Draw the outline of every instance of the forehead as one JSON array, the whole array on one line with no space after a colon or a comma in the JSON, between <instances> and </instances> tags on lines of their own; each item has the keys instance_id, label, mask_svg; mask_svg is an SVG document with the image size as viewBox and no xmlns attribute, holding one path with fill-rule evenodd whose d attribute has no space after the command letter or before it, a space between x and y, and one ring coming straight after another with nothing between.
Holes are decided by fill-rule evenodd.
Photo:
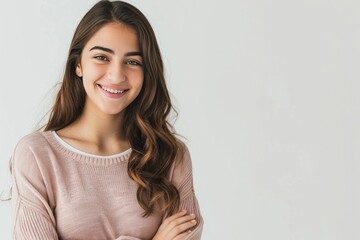
<instances>
[{"instance_id":1,"label":"forehead","mask_svg":"<svg viewBox=\"0 0 360 240\"><path fill-rule=\"evenodd\" d=\"M90 49L94 46L100 46L110 48L115 52L120 51L139 51L139 47L138 38L136 31L130 27L122 23L116 22L106 24L99 29L89 40L83 49Z\"/></svg>"}]
</instances>

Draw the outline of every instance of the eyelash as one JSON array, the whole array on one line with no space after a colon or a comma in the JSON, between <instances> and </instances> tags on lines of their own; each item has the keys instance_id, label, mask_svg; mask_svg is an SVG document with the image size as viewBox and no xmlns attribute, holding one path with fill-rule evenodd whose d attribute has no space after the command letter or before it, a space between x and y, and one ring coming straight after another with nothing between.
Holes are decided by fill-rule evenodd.
<instances>
[{"instance_id":1,"label":"eyelash","mask_svg":"<svg viewBox=\"0 0 360 240\"><path fill-rule=\"evenodd\" d=\"M108 61L108 58L105 56L95 56L96 59L102 61Z\"/></svg>"},{"instance_id":2,"label":"eyelash","mask_svg":"<svg viewBox=\"0 0 360 240\"><path fill-rule=\"evenodd\" d=\"M139 61L132 60L128 60L124 63L127 64L134 65L137 66L135 65L141 66L141 63L137 62Z\"/></svg>"},{"instance_id":3,"label":"eyelash","mask_svg":"<svg viewBox=\"0 0 360 240\"><path fill-rule=\"evenodd\" d=\"M143 65L139 62L135 60L128 60L124 62L126 63L124 64L127 64L135 66L141 66ZM107 57L105 56L95 56L95 59L102 61L109 61Z\"/></svg>"}]
</instances>

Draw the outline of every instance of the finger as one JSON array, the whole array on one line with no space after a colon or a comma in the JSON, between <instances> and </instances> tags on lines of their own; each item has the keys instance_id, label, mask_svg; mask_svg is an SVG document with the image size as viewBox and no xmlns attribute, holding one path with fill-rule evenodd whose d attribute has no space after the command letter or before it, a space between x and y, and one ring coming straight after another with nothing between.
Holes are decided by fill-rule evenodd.
<instances>
[{"instance_id":1,"label":"finger","mask_svg":"<svg viewBox=\"0 0 360 240\"><path fill-rule=\"evenodd\" d=\"M173 228L179 225L192 220L195 219L195 215L193 214L189 214L191 215L186 215L173 220L167 224L170 226L171 224L171 228Z\"/></svg>"},{"instance_id":2,"label":"finger","mask_svg":"<svg viewBox=\"0 0 360 240\"><path fill-rule=\"evenodd\" d=\"M194 214L188 215L187 215L174 219L170 222L162 223L159 229L162 235L166 236L167 238L171 239L175 237L179 234L187 230L191 227L196 224L196 222L192 222L190 221L195 220L195 215Z\"/></svg>"},{"instance_id":3,"label":"finger","mask_svg":"<svg viewBox=\"0 0 360 240\"><path fill-rule=\"evenodd\" d=\"M187 215L180 217L179 217L168 222L164 222L160 227L164 232L168 232L182 224L190 221L194 219L195 217L194 213L189 215Z\"/></svg>"},{"instance_id":4,"label":"finger","mask_svg":"<svg viewBox=\"0 0 360 240\"><path fill-rule=\"evenodd\" d=\"M174 220L183 216L186 215L186 210L181 210L183 211L180 211L177 213L171 216L166 218L166 219L162 222L166 225L173 221Z\"/></svg>"},{"instance_id":5,"label":"finger","mask_svg":"<svg viewBox=\"0 0 360 240\"><path fill-rule=\"evenodd\" d=\"M178 235L174 238L172 239L175 240L182 240L186 238L184 237L186 237L191 233L190 229L189 231L187 231L183 233Z\"/></svg>"},{"instance_id":6,"label":"finger","mask_svg":"<svg viewBox=\"0 0 360 240\"><path fill-rule=\"evenodd\" d=\"M170 231L172 227L171 223L178 218L182 217L182 216L186 215L186 210L182 210L171 216L166 218L162 223L159 228L158 230L162 232L162 234L166 234L165 235Z\"/></svg>"},{"instance_id":7,"label":"finger","mask_svg":"<svg viewBox=\"0 0 360 240\"><path fill-rule=\"evenodd\" d=\"M180 211L166 218L165 220L168 219L166 220L171 221L182 216L186 215L187 211L185 210L181 210L183 211Z\"/></svg>"},{"instance_id":8,"label":"finger","mask_svg":"<svg viewBox=\"0 0 360 240\"><path fill-rule=\"evenodd\" d=\"M193 220L189 221L188 221L177 226L171 229L167 236L169 236L171 240L172 239L184 233L185 233L191 228L195 226L197 222L196 221L194 218Z\"/></svg>"}]
</instances>

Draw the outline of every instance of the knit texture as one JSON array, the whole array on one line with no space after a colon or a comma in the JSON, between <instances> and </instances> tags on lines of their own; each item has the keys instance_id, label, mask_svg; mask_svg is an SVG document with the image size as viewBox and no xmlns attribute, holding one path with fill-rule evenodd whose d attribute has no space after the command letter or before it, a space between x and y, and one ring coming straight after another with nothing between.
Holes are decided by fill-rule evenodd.
<instances>
[{"instance_id":1,"label":"knit texture","mask_svg":"<svg viewBox=\"0 0 360 240\"><path fill-rule=\"evenodd\" d=\"M79 239L96 240L108 239L127 240L149 240L154 236L163 219L163 213L157 210L148 217L143 217L143 210L137 202L136 193L138 186L129 176L127 172L127 163L132 150L130 149L122 153L108 157L87 154L73 149L57 139L51 131L32 133L22 138L16 146L12 158L12 175L13 179L12 204L13 215L12 219L13 233L13 238L19 240L43 240L62 239L75 240ZM183 161L175 161L168 176L170 181L176 186L180 194L180 209L186 209L188 213L195 213L198 224L186 239L197 240L201 238L203 222L197 200L194 192L191 161L189 152L186 147Z\"/></svg>"}]
</instances>

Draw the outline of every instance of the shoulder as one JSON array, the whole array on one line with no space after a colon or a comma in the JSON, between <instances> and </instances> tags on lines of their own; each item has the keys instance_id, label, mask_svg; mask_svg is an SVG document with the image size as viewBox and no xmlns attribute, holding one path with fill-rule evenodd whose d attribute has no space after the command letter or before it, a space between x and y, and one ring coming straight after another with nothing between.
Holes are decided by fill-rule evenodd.
<instances>
[{"instance_id":1,"label":"shoulder","mask_svg":"<svg viewBox=\"0 0 360 240\"><path fill-rule=\"evenodd\" d=\"M47 187L51 188L52 178L55 173L51 158L51 147L44 134L46 132L34 132L21 138L16 145L11 158L11 169L14 186L15 191L17 195L20 195L29 202L35 203L39 203L38 207L45 201L39 202L39 198L45 199L47 195Z\"/></svg>"},{"instance_id":2,"label":"shoulder","mask_svg":"<svg viewBox=\"0 0 360 240\"><path fill-rule=\"evenodd\" d=\"M46 132L42 132L36 131L37 132L33 132L24 136L18 141L17 146L35 146L41 144L45 144L43 143L47 142L47 141L45 136Z\"/></svg>"},{"instance_id":3,"label":"shoulder","mask_svg":"<svg viewBox=\"0 0 360 240\"><path fill-rule=\"evenodd\" d=\"M45 138L46 133L44 132L33 132L21 138L16 145L12 156L12 161L17 161L17 162L21 161L22 163L25 161L29 161L28 159L32 158L36 158L36 156L42 155L42 154L50 149L50 145L46 137Z\"/></svg>"},{"instance_id":4,"label":"shoulder","mask_svg":"<svg viewBox=\"0 0 360 240\"><path fill-rule=\"evenodd\" d=\"M188 146L183 142L180 142L180 145L175 162L175 167L178 168L191 168L192 163L191 156Z\"/></svg>"},{"instance_id":5,"label":"shoulder","mask_svg":"<svg viewBox=\"0 0 360 240\"><path fill-rule=\"evenodd\" d=\"M181 181L181 179L189 177L189 175L192 175L192 161L189 149L187 145L183 142L179 142L179 146L176 157L170 172L169 176L170 180L174 183Z\"/></svg>"},{"instance_id":6,"label":"shoulder","mask_svg":"<svg viewBox=\"0 0 360 240\"><path fill-rule=\"evenodd\" d=\"M16 145L15 150L18 150L26 148L32 149L43 148L49 145L49 143L46 137L44 136L48 133L46 132L40 132L36 131L38 132L33 132L29 134L24 136L20 139Z\"/></svg>"}]
</instances>

